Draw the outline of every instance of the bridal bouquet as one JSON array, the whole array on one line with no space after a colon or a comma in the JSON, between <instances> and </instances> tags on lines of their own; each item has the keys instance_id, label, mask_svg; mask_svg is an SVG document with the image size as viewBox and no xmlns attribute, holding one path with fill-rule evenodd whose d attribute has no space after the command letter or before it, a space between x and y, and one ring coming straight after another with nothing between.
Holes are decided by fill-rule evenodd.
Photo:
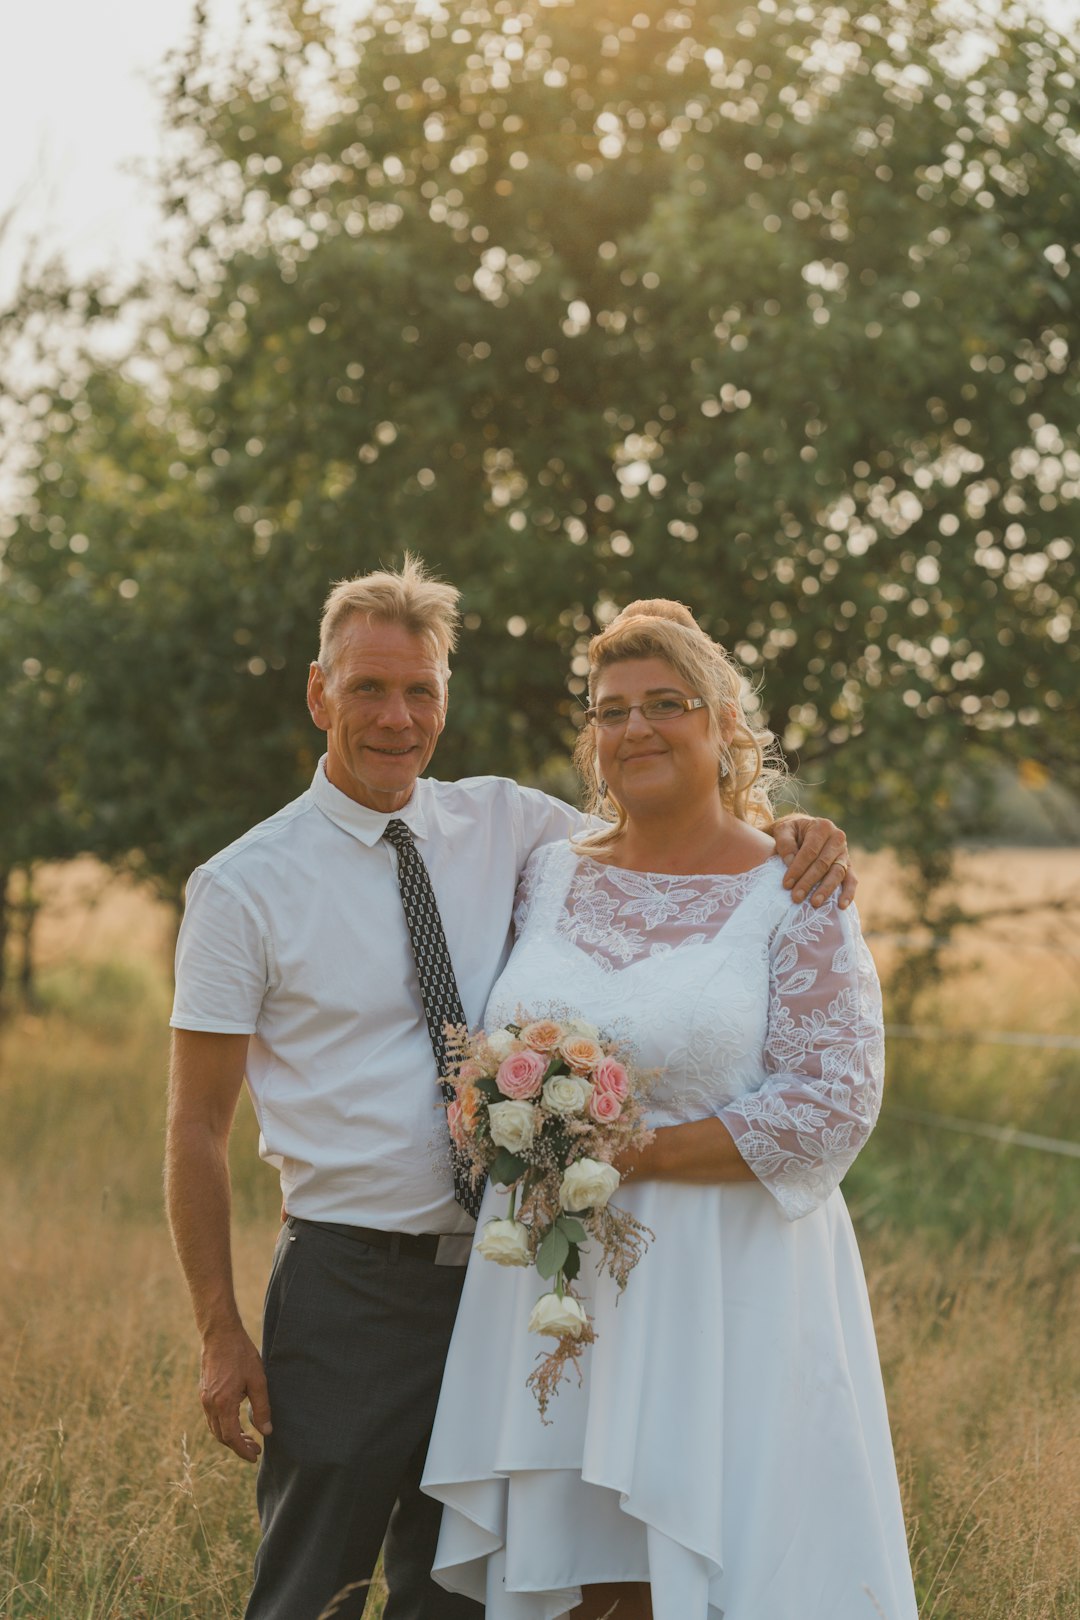
<instances>
[{"instance_id":1,"label":"bridal bouquet","mask_svg":"<svg viewBox=\"0 0 1080 1620\"><path fill-rule=\"evenodd\" d=\"M450 1080L456 1094L448 1107L448 1125L456 1148L468 1159L474 1179L484 1175L510 1190L507 1216L486 1222L477 1247L485 1258L504 1265L532 1266L554 1286L535 1303L528 1329L559 1341L528 1378L543 1417L570 1360L580 1373L579 1355L596 1338L588 1315L573 1287L580 1270L582 1245L591 1237L597 1244L608 1272L622 1289L653 1235L644 1225L609 1202L622 1178L611 1162L623 1152L643 1148L651 1139L640 1100L641 1080L594 1027L577 1020L538 1019L470 1036L464 1028L449 1032Z\"/></svg>"}]
</instances>

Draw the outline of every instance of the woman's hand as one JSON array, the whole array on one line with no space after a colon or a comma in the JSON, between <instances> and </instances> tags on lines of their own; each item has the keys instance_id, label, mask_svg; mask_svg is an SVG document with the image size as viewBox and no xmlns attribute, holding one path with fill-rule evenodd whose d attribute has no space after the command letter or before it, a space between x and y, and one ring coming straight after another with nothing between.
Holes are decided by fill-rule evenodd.
<instances>
[{"instance_id":1,"label":"woman's hand","mask_svg":"<svg viewBox=\"0 0 1080 1620\"><path fill-rule=\"evenodd\" d=\"M793 815L781 819L766 830L775 839L777 851L788 866L784 886L793 890L792 898L797 904L812 894L812 906L819 907L839 888L839 907L846 908L854 898L859 880L851 866L846 836L830 819Z\"/></svg>"}]
</instances>

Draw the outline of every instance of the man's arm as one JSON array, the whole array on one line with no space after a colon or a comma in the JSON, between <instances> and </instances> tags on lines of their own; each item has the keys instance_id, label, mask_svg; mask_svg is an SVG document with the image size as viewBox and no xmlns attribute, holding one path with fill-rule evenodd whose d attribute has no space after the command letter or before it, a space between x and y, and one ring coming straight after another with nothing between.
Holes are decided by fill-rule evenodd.
<instances>
[{"instance_id":1,"label":"man's arm","mask_svg":"<svg viewBox=\"0 0 1080 1620\"><path fill-rule=\"evenodd\" d=\"M230 1131L244 1075L249 1036L175 1029L173 1041L166 1146L166 1203L175 1247L190 1291L202 1344L200 1395L206 1419L214 1437L251 1463L257 1459L261 1447L240 1427L239 1410L246 1396L254 1426L264 1436L271 1430L267 1385L259 1352L243 1327L233 1288L230 1230L231 1201L227 1151Z\"/></svg>"},{"instance_id":2,"label":"man's arm","mask_svg":"<svg viewBox=\"0 0 1080 1620\"><path fill-rule=\"evenodd\" d=\"M792 899L797 904L812 894L811 905L819 908L836 890L840 889L839 906L844 910L855 897L858 879L850 864L846 835L829 819L793 815L784 818L766 829L776 842L777 851L788 865L784 886L793 890Z\"/></svg>"}]
</instances>

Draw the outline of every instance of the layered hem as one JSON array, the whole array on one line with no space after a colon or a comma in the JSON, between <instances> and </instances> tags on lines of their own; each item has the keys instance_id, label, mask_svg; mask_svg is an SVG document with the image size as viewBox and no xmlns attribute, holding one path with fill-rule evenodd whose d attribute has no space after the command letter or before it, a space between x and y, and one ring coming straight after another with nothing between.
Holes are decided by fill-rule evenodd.
<instances>
[{"instance_id":1,"label":"layered hem","mask_svg":"<svg viewBox=\"0 0 1080 1620\"><path fill-rule=\"evenodd\" d=\"M543 1424L526 1381L540 1346L527 1329L529 1309L544 1285L530 1272L497 1267L473 1256L449 1360L422 1488L445 1505L434 1576L440 1584L485 1604L488 1620L556 1620L578 1605L583 1585L642 1581L650 1584L656 1620L917 1620L900 1503L865 1283L847 1213L839 1193L807 1219L789 1225L764 1190L753 1185L693 1188L645 1182L625 1188L623 1204L659 1235L621 1296L607 1275L583 1271L582 1288L598 1337L582 1356L582 1381L564 1380Z\"/></svg>"},{"instance_id":2,"label":"layered hem","mask_svg":"<svg viewBox=\"0 0 1080 1620\"><path fill-rule=\"evenodd\" d=\"M470 1597L485 1606L487 1620L560 1620L582 1601L582 1588L599 1583L643 1583L651 1585L655 1620L719 1620L719 1611L709 1607L709 1583L721 1572L717 1561L699 1554L651 1523L625 1493L570 1470L531 1471L485 1480L425 1481L425 1490L444 1503L443 1525L433 1577L444 1588Z\"/></svg>"}]
</instances>

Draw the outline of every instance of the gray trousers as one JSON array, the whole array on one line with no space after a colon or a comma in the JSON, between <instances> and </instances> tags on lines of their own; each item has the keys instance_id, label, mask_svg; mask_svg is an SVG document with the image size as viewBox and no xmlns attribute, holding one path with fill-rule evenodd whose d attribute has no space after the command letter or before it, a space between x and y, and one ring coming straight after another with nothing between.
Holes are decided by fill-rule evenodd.
<instances>
[{"instance_id":1,"label":"gray trousers","mask_svg":"<svg viewBox=\"0 0 1080 1620\"><path fill-rule=\"evenodd\" d=\"M482 1620L483 1609L469 1600L443 1591L430 1578L442 1508L418 1489L465 1268L377 1249L350 1237L290 1218L281 1231L265 1302L263 1351L274 1431L266 1439L256 1488L263 1536L245 1620L318 1620L325 1610L339 1620L361 1620L380 1546L389 1590L384 1620Z\"/></svg>"}]
</instances>

